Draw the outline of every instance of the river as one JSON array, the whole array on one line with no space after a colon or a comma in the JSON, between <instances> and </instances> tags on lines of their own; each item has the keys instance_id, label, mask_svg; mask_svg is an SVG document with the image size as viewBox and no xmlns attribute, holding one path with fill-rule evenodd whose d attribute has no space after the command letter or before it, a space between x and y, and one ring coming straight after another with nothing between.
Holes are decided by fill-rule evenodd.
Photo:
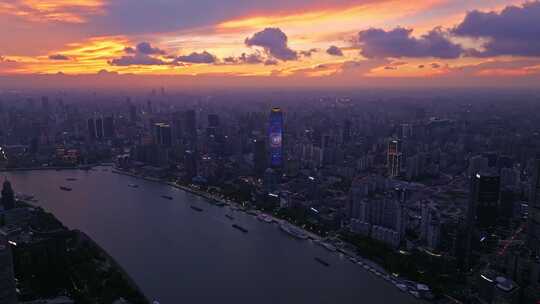
<instances>
[{"instance_id":1,"label":"river","mask_svg":"<svg viewBox=\"0 0 540 304\"><path fill-rule=\"evenodd\" d=\"M11 182L16 192L34 195L39 200L36 204L53 213L69 228L78 229L86 233L116 259L139 286L148 298L158 300L163 304L197 303L201 304L212 303L260 304L273 303L337 303L418 303L415 299L336 253L330 252L311 241L295 240L280 230L277 225L258 221L255 217L239 212L232 213L234 221L227 219L224 214L230 213L229 208L210 205L202 198L169 186L111 173L109 169L99 168L95 171L80 170L16 172L3 173ZM247 228L250 232L245 234L231 227L232 222ZM329 263L331 267L326 267L316 262L315 257L321 258ZM58 188L62 185L70 186L73 191L63 191ZM192 210L192 205L202 208L203 212ZM139 184L138 188L127 187L131 183ZM162 195L172 196L173 200L163 199ZM77 178L68 182L66 178Z\"/></svg>"}]
</instances>

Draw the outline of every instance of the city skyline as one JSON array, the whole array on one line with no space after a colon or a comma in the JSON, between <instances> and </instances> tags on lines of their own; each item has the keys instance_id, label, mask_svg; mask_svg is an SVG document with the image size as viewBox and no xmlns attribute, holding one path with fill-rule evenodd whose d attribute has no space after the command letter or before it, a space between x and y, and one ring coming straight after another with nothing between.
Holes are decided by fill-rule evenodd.
<instances>
[{"instance_id":1,"label":"city skyline","mask_svg":"<svg viewBox=\"0 0 540 304\"><path fill-rule=\"evenodd\" d=\"M0 4L0 33L5 42L0 47L0 76L5 86L15 86L22 83L45 87L47 81L58 81L69 87L97 85L133 86L150 82L154 84L232 87L251 86L363 87L368 86L447 86L451 87L490 86L519 87L535 85L540 79L540 46L534 41L539 35L540 1L464 1L428 0L411 3L390 0L380 1L275 1L270 4L259 0L246 3L233 0L218 2L139 1L135 3L128 1L86 0L74 1L50 0L44 1L14 0Z\"/></svg>"}]
</instances>

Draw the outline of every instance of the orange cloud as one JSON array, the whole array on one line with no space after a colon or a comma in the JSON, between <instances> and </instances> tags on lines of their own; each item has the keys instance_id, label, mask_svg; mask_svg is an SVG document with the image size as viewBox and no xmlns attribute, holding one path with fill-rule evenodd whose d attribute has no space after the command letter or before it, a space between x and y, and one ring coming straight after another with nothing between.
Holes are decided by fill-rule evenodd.
<instances>
[{"instance_id":1,"label":"orange cloud","mask_svg":"<svg viewBox=\"0 0 540 304\"><path fill-rule=\"evenodd\" d=\"M340 32L357 31L366 26L374 26L380 24L387 23L388 19L399 18L411 14L419 12L445 1L446 0L426 0L409 2L394 0L387 0L383 1L369 2L364 4L345 7L332 7L315 9L300 13L296 12L283 13L276 15L260 15L248 16L218 24L215 28L219 31L232 32L241 32L257 30L267 27L280 27L285 29L289 32L301 34L310 34L310 39L316 38L313 29L316 28L324 34L331 32L335 33L335 29L340 29Z\"/></svg>"},{"instance_id":2,"label":"orange cloud","mask_svg":"<svg viewBox=\"0 0 540 304\"><path fill-rule=\"evenodd\" d=\"M90 15L104 14L104 0L17 0L10 3L0 3L0 14L13 15L35 22L47 22L51 21L73 23L84 23Z\"/></svg>"}]
</instances>

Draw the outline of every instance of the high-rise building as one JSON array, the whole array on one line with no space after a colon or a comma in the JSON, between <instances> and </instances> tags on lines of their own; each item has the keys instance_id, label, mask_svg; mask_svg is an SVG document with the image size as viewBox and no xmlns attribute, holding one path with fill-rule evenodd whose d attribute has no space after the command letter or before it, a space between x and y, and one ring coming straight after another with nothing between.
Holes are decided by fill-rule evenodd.
<instances>
[{"instance_id":1,"label":"high-rise building","mask_svg":"<svg viewBox=\"0 0 540 304\"><path fill-rule=\"evenodd\" d=\"M387 160L388 172L390 177L396 177L400 175L402 158L401 146L401 142L397 139L393 139L388 142Z\"/></svg>"},{"instance_id":2,"label":"high-rise building","mask_svg":"<svg viewBox=\"0 0 540 304\"><path fill-rule=\"evenodd\" d=\"M195 110L189 110L184 112L183 122L184 122L183 130L182 131L184 132L183 136L185 140L188 144L191 149L196 149L197 143L197 131L196 114Z\"/></svg>"},{"instance_id":3,"label":"high-rise building","mask_svg":"<svg viewBox=\"0 0 540 304\"><path fill-rule=\"evenodd\" d=\"M208 117L208 127L216 128L219 127L220 123L219 116L216 114L209 114Z\"/></svg>"},{"instance_id":4,"label":"high-rise building","mask_svg":"<svg viewBox=\"0 0 540 304\"><path fill-rule=\"evenodd\" d=\"M198 174L197 158L197 154L194 151L188 150L184 152L184 160L185 176L185 180L189 182Z\"/></svg>"},{"instance_id":5,"label":"high-rise building","mask_svg":"<svg viewBox=\"0 0 540 304\"><path fill-rule=\"evenodd\" d=\"M259 176L263 175L267 167L267 162L266 141L263 139L258 139L253 142L254 148L253 146L254 152L253 151L254 160L254 165L255 175Z\"/></svg>"},{"instance_id":6,"label":"high-rise building","mask_svg":"<svg viewBox=\"0 0 540 304\"><path fill-rule=\"evenodd\" d=\"M7 239L7 235L4 231L0 230L0 303L5 304L17 304L16 288L14 276L13 264L13 260L10 246Z\"/></svg>"},{"instance_id":7,"label":"high-rise building","mask_svg":"<svg viewBox=\"0 0 540 304\"><path fill-rule=\"evenodd\" d=\"M89 140L94 141L96 138L96 130L95 121L93 118L89 118L87 121L88 135Z\"/></svg>"},{"instance_id":8,"label":"high-rise building","mask_svg":"<svg viewBox=\"0 0 540 304\"><path fill-rule=\"evenodd\" d=\"M206 131L207 138L212 141L216 141L220 132L219 128L220 124L219 116L216 114L209 114L208 117L208 123Z\"/></svg>"},{"instance_id":9,"label":"high-rise building","mask_svg":"<svg viewBox=\"0 0 540 304\"><path fill-rule=\"evenodd\" d=\"M350 120L345 120L343 130L343 136L342 134L343 143L346 144L350 142L351 140L352 133L351 130L351 126L352 124Z\"/></svg>"},{"instance_id":10,"label":"high-rise building","mask_svg":"<svg viewBox=\"0 0 540 304\"><path fill-rule=\"evenodd\" d=\"M279 108L273 108L270 113L269 130L270 157L270 163L271 167L276 168L281 168L283 164L283 111Z\"/></svg>"},{"instance_id":11,"label":"high-rise building","mask_svg":"<svg viewBox=\"0 0 540 304\"><path fill-rule=\"evenodd\" d=\"M15 207L15 203L14 192L12 188L11 183L6 179L3 184L3 187L1 193L2 194L1 201L3 206L5 210L9 210L14 208Z\"/></svg>"},{"instance_id":12,"label":"high-rise building","mask_svg":"<svg viewBox=\"0 0 540 304\"><path fill-rule=\"evenodd\" d=\"M100 140L103 139L104 134L103 133L103 119L101 118L96 118L95 121L95 128L96 138Z\"/></svg>"},{"instance_id":13,"label":"high-rise building","mask_svg":"<svg viewBox=\"0 0 540 304\"><path fill-rule=\"evenodd\" d=\"M531 189L529 201L529 211L527 232L528 234L528 246L536 255L540 256L540 155L537 156L534 162L534 170L532 175L530 189Z\"/></svg>"},{"instance_id":14,"label":"high-rise building","mask_svg":"<svg viewBox=\"0 0 540 304\"><path fill-rule=\"evenodd\" d=\"M497 175L489 173L476 173L471 179L471 201L472 205L475 210L475 221L477 226L482 229L488 228L496 226L496 224L499 206L500 190L500 177Z\"/></svg>"},{"instance_id":15,"label":"high-rise building","mask_svg":"<svg viewBox=\"0 0 540 304\"><path fill-rule=\"evenodd\" d=\"M104 138L109 139L114 138L115 134L114 118L112 116L108 116L103 119L103 134Z\"/></svg>"},{"instance_id":16,"label":"high-rise building","mask_svg":"<svg viewBox=\"0 0 540 304\"><path fill-rule=\"evenodd\" d=\"M172 146L172 131L170 125L165 123L156 123L154 126L154 142L159 145L161 146L168 147Z\"/></svg>"}]
</instances>

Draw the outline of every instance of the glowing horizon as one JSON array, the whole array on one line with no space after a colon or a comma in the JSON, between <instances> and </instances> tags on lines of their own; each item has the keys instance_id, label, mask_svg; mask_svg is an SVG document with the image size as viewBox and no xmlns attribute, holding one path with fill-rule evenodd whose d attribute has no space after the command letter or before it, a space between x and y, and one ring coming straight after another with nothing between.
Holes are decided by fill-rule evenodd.
<instances>
[{"instance_id":1,"label":"glowing horizon","mask_svg":"<svg viewBox=\"0 0 540 304\"><path fill-rule=\"evenodd\" d=\"M540 1L475 1L425 0L413 2L391 0L377 1L370 0L302 1L293 4L278 0L272 6L257 0L244 5L238 0L216 1L214 6L192 3L179 4L171 0L156 4L151 1L63 0L13 0L0 5L0 32L6 42L0 48L0 75L7 77L21 75L92 75L104 70L118 74L169 76L265 77L269 80L290 77L298 79L323 78L338 78L351 82L366 79L424 79L428 82L441 77L495 78L506 77L515 81L536 79L540 74L540 47L534 40L540 33L536 20L540 17Z\"/></svg>"}]
</instances>

